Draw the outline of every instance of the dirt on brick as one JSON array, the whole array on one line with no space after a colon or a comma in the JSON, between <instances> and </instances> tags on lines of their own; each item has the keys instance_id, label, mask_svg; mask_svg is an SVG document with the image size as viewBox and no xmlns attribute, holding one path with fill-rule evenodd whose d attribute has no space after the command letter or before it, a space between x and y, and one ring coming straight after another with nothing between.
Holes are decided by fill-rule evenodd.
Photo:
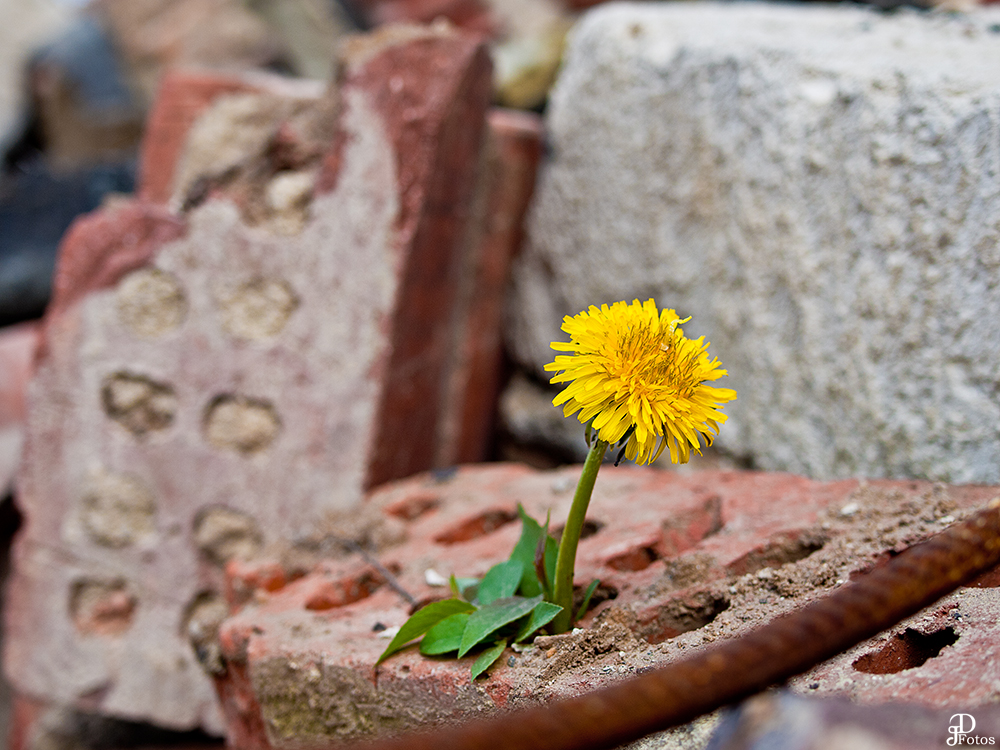
<instances>
[{"instance_id":1,"label":"dirt on brick","mask_svg":"<svg viewBox=\"0 0 1000 750\"><path fill-rule=\"evenodd\" d=\"M672 591L666 606L671 617L699 599L718 597L725 604L709 621L666 639L650 638L643 625L641 604L625 609L611 601L597 608L583 623L584 627L565 635L540 637L516 659L525 678L518 686L524 699L544 699L597 678L627 677L684 656L686 652L719 640L735 637L802 606L893 557L906 548L972 513L972 509L960 509L945 485L934 485L917 495L862 483L841 505L823 511L815 527L802 530L799 538L825 541L801 560L763 567L740 576L721 572L709 553L695 551L664 562L663 573L648 588L649 598L662 600L664 593Z\"/></svg>"},{"instance_id":2,"label":"dirt on brick","mask_svg":"<svg viewBox=\"0 0 1000 750\"><path fill-rule=\"evenodd\" d=\"M445 477L430 473L374 492L363 515L330 519L315 540L297 550L324 557L324 538L351 539L356 549L343 545L300 582L266 596L228 621L225 650L240 658L237 642L248 637L254 644L249 673L261 676L263 663L320 663L363 673L373 686L355 690L363 704L372 688L380 695L375 732L413 726L411 708L417 694L438 696L440 717L479 715L467 701L476 695L491 711L536 705L597 689L688 656L709 644L736 637L810 603L986 505L998 488L881 480L820 483L789 475L710 471L688 476L645 470L607 468L591 509L592 533L582 540L576 578L579 584L599 578L603 596L570 634L538 636L532 643L510 647L485 675L470 682L471 660L427 659L410 647L371 670L385 639L414 610L385 584L352 604L307 615L316 592L338 589L358 576L357 549L382 562L419 603L448 595L432 578L464 573L479 576L513 547L520 531L516 522L485 523L521 503L536 517L563 517L578 467L545 472L504 465L463 468ZM790 681L791 690L809 695L835 695L864 704L892 701L903 690L911 701L935 708L993 701L994 669L963 682L967 662L991 653L998 572L975 585L967 586L892 629ZM333 688L309 686L290 672L282 687L254 682L264 723L290 742L298 733L284 724L293 705L283 698L291 684L304 694ZM701 747L718 719L718 713L635 746L652 748ZM362 726L309 728L310 737L332 740L362 732ZM268 571L248 563L245 573L248 587ZM614 563L626 558L644 565L622 568ZM682 551L668 553L665 538Z\"/></svg>"}]
</instances>

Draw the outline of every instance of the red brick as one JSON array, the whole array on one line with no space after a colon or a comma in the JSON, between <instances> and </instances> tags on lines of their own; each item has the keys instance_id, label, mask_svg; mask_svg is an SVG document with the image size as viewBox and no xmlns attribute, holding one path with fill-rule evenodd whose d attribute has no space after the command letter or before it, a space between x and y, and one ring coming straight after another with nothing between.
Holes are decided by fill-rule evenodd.
<instances>
[{"instance_id":1,"label":"red brick","mask_svg":"<svg viewBox=\"0 0 1000 750\"><path fill-rule=\"evenodd\" d=\"M60 246L58 261L53 282L53 294L47 313L46 321L57 318L89 293L114 286L126 274L149 264L161 246L183 236L186 229L184 220L161 207L140 201L124 201L110 207L78 218L68 230Z\"/></svg>"},{"instance_id":2,"label":"red brick","mask_svg":"<svg viewBox=\"0 0 1000 750\"><path fill-rule=\"evenodd\" d=\"M31 740L33 729L47 707L45 703L20 694L15 693L12 700L10 716L10 725L6 730L5 738L8 750L30 750L33 746Z\"/></svg>"},{"instance_id":3,"label":"red brick","mask_svg":"<svg viewBox=\"0 0 1000 750\"><path fill-rule=\"evenodd\" d=\"M494 108L488 115L488 138L477 193L480 199L473 227L477 231L466 240L465 264L460 284L455 337L445 410L439 430L438 466L484 461L490 457L503 375L502 321L511 264L521 246L525 216L533 193L542 147L542 123L539 117L531 113Z\"/></svg>"},{"instance_id":4,"label":"red brick","mask_svg":"<svg viewBox=\"0 0 1000 750\"><path fill-rule=\"evenodd\" d=\"M388 642L378 631L403 623L412 608L386 584L357 601L319 612L306 606L317 589L343 580L352 558L338 558L278 592L263 594L223 624L220 634L223 656L238 666L235 679L220 678L229 703L259 707L260 714L233 713L231 722L258 727L246 746L283 748L340 740L432 722L481 715L482 711L579 693L743 631L813 599L847 580L851 572L868 569L885 550L913 543L942 527L947 513L959 517L999 494L996 487L946 487L918 481L818 482L783 474L706 471L680 475L656 470L603 467L589 513L595 531L581 541L576 576L578 587L596 578L618 597L602 601L584 620L587 631L541 639L532 650L505 653L486 679L470 685L468 671L474 655L458 661L423 658L411 647L375 668L375 661ZM397 582L421 603L448 595L446 590L427 586L425 572L478 576L507 556L519 536L519 523L509 522L519 502L538 518L551 511L554 526L565 516L579 467L541 473L511 464L461 468L448 479L424 474L372 492L367 503L395 520L406 519L400 542L378 550L380 562L396 571ZM1000 639L988 608L997 606L997 589L966 588L893 631L797 680L798 689L825 694L849 694L867 703L884 702L899 696L930 706L967 706L986 700L1000 674ZM923 665L889 677L858 674L849 661L912 627L929 632L947 623L961 633L958 643ZM673 540L678 517L691 529L682 551L659 557L665 532ZM954 621L955 601L967 620Z\"/></svg>"},{"instance_id":5,"label":"red brick","mask_svg":"<svg viewBox=\"0 0 1000 750\"><path fill-rule=\"evenodd\" d=\"M351 70L345 88L357 87L369 92L396 148L401 204L397 223L403 254L399 293L390 323L396 336L383 372L386 379L376 424L375 449L365 480L367 488L411 474L434 464L436 435L451 337L450 329L460 264L455 250L468 221L476 165L482 142L483 122L491 91L491 65L484 46L475 40L434 35L410 43L389 46L356 71Z\"/></svg>"},{"instance_id":6,"label":"red brick","mask_svg":"<svg viewBox=\"0 0 1000 750\"><path fill-rule=\"evenodd\" d=\"M247 76L217 72L177 70L167 73L161 81L157 95L147 121L141 149L139 184L137 192L144 200L165 204L172 195L174 175L190 126L219 95L255 90Z\"/></svg>"},{"instance_id":7,"label":"red brick","mask_svg":"<svg viewBox=\"0 0 1000 750\"><path fill-rule=\"evenodd\" d=\"M41 358L29 407L18 501L26 520L15 546L6 618L5 668L16 688L56 704L172 728L221 730L215 693L197 659L212 667L212 651L203 647L225 598L238 603L254 585L266 590L294 578L294 571L248 572L241 589L235 564L227 590L224 565L280 541L307 535L327 513L351 514L367 485L432 467L454 312L454 296L490 92L491 67L481 41L438 29L369 38L363 54L348 58L338 108L294 83L254 74L240 81L217 75L172 77L164 86L144 153L144 198L106 207L74 224L61 246L54 299L45 319ZM296 169L322 172L300 230L280 229L251 214L252 184L219 180L179 215L167 202L196 114L212 118L234 93L256 95L261 119L286 103L330 115L333 133L306 165L294 164L298 137L289 119L270 132L259 172L276 178ZM320 585L308 600L318 612L365 595L380 583L379 571Z\"/></svg>"}]
</instances>

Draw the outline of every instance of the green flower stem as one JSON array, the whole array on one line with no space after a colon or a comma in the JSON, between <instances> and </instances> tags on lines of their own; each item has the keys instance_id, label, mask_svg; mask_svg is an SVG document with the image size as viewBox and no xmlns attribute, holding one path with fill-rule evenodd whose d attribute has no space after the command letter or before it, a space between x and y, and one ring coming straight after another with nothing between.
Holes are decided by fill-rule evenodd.
<instances>
[{"instance_id":1,"label":"green flower stem","mask_svg":"<svg viewBox=\"0 0 1000 750\"><path fill-rule=\"evenodd\" d=\"M556 566L552 602L564 608L553 620L549 628L555 633L565 633L573 627L573 581L577 548L597 475L608 445L606 442L596 439L592 445L586 459L573 499L571 507L559 545Z\"/></svg>"}]
</instances>

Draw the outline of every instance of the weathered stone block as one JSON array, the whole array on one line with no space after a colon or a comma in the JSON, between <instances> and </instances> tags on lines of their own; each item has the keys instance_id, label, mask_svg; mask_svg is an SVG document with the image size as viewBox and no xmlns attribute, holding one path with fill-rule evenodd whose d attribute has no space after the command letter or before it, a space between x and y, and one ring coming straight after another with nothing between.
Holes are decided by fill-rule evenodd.
<instances>
[{"instance_id":1,"label":"weathered stone block","mask_svg":"<svg viewBox=\"0 0 1000 750\"><path fill-rule=\"evenodd\" d=\"M1000 157L1000 85L992 72L1000 66L999 14L985 8L963 17L905 12L887 16L856 7L697 3L606 5L588 14L576 29L547 117L551 154L539 184L527 246L516 268L508 342L520 361L538 371L550 360L562 317L596 304L650 297L693 318L686 330L706 337L731 374L727 384L739 392L718 445L765 468L784 469L819 477L882 476L1000 482L1000 318L1000 191L997 180Z\"/></svg>"},{"instance_id":2,"label":"weathered stone block","mask_svg":"<svg viewBox=\"0 0 1000 750\"><path fill-rule=\"evenodd\" d=\"M5 668L19 692L55 704L171 727L222 730L212 686L201 668L216 669L213 632L223 614L223 566L283 539L301 538L327 513L351 511L365 487L431 467L448 359L456 285L490 90L490 63L480 41L444 31L406 30L365 39L347 53L344 83L334 91L262 77L195 77L191 97L174 77L158 110L149 135L165 173L145 171L145 200L123 201L77 222L64 241L28 412L26 453L17 500L25 515L6 610Z\"/></svg>"},{"instance_id":3,"label":"weathered stone block","mask_svg":"<svg viewBox=\"0 0 1000 750\"><path fill-rule=\"evenodd\" d=\"M293 554L230 565L227 573L242 609L220 627L222 665L217 681L234 747L256 749L313 746L475 716L584 692L739 634L813 600L987 502L999 492L998 487L966 487L883 480L819 482L785 474L705 471L683 475L651 469L605 467L597 484L577 562L576 581L581 589L596 577L600 602L584 620L582 632L537 638L533 647L505 653L485 678L470 684L469 669L476 653L457 661L422 657L412 647L374 666L394 627L403 624L412 608L398 588L420 603L449 596L447 588L430 585L452 574L478 576L509 555L520 533L516 505L559 525L568 510L579 466L542 473L516 465L462 467L454 475L427 474L385 486L370 494L364 509L374 517L368 539L380 522L394 529L366 549L367 559L345 547L304 577L281 586L302 572ZM927 706L969 706L988 701L998 679L996 621L987 612L997 601L997 589L970 586L886 634L796 680L796 689L816 695L848 694L865 703L882 703L901 695ZM872 674L857 666L858 655L876 651L913 630L932 640L950 632L955 644L896 674ZM395 576L395 588L371 570L372 558ZM325 531L318 530L310 548L319 550Z\"/></svg>"}]
</instances>

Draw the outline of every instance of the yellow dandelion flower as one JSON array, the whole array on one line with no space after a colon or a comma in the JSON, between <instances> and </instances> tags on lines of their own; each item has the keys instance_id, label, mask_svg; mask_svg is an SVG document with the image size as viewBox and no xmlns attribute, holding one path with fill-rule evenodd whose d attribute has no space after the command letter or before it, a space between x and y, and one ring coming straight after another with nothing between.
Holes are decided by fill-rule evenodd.
<instances>
[{"instance_id":1,"label":"yellow dandelion flower","mask_svg":"<svg viewBox=\"0 0 1000 750\"><path fill-rule=\"evenodd\" d=\"M700 436L710 445L721 424L727 417L718 408L737 397L735 390L707 385L728 373L716 359L709 360L705 338L688 339L679 326L691 318L681 320L673 309L658 311L653 299L643 302L618 302L565 317L561 329L570 335L570 342L552 342L552 349L572 353L558 356L544 369L555 373L551 383L571 383L552 401L556 406L563 404L566 417L580 411L578 418L583 424L591 421L599 439L611 445L628 437L624 452L627 458L641 464L653 462L667 445L673 463L687 463L692 450L701 455Z\"/></svg>"}]
</instances>

